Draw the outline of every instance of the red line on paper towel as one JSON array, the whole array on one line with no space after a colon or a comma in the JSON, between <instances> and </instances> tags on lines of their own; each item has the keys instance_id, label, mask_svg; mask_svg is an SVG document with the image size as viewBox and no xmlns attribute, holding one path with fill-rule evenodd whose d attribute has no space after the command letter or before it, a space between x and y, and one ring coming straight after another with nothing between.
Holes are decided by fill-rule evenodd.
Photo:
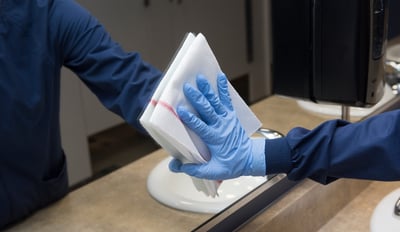
<instances>
[{"instance_id":1,"label":"red line on paper towel","mask_svg":"<svg viewBox=\"0 0 400 232\"><path fill-rule=\"evenodd\" d=\"M179 119L179 118L174 109L171 105L166 102L162 101L158 101L159 105L160 104L167 109L172 113Z\"/></svg>"},{"instance_id":2,"label":"red line on paper towel","mask_svg":"<svg viewBox=\"0 0 400 232\"><path fill-rule=\"evenodd\" d=\"M151 105L156 106L157 104L157 100L153 99L151 99L150 104L153 104Z\"/></svg>"}]
</instances>

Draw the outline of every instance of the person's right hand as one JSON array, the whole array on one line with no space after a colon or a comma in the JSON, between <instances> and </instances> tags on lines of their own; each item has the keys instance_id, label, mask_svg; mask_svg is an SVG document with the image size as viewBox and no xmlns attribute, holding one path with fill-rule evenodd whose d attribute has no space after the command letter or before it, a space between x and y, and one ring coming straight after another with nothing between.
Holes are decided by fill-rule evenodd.
<instances>
[{"instance_id":1,"label":"person's right hand","mask_svg":"<svg viewBox=\"0 0 400 232\"><path fill-rule=\"evenodd\" d=\"M182 164L177 158L171 161L169 166L171 171L176 172L183 172L189 175L204 179L219 180L234 178L244 175L264 176L266 172L266 168L264 151L265 139L252 139L247 136L237 117L229 95L227 78L222 74L218 76L217 81L219 96L215 94L207 80L202 76L197 76L197 84L199 91L188 84L184 84L184 93L186 97L198 113L199 118L182 107L178 107L177 112L182 121L202 139L207 146L211 154L211 158L206 164Z\"/></svg>"}]
</instances>

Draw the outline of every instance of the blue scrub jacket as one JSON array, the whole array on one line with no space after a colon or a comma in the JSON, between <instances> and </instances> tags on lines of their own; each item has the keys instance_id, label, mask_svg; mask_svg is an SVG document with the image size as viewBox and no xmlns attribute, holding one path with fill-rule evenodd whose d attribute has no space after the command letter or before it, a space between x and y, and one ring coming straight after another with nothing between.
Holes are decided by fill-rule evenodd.
<instances>
[{"instance_id":1,"label":"blue scrub jacket","mask_svg":"<svg viewBox=\"0 0 400 232\"><path fill-rule=\"evenodd\" d=\"M61 146L59 114L60 70L62 66L66 66L78 75L81 79L97 96L106 107L122 117L131 125L141 130L137 117L148 102L155 87L161 76L160 71L143 62L138 53L126 53L109 35L94 17L72 0L0 0L0 203L0 229L6 225L28 215L32 212L64 196L68 191L68 184L65 157Z\"/></svg>"}]
</instances>

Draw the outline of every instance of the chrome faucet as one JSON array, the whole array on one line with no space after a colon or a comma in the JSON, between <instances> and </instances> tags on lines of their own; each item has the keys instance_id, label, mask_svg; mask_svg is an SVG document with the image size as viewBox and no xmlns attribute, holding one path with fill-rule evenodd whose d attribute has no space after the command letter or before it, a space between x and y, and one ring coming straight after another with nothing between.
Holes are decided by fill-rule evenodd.
<instances>
[{"instance_id":1,"label":"chrome faucet","mask_svg":"<svg viewBox=\"0 0 400 232\"><path fill-rule=\"evenodd\" d=\"M391 87L392 91L395 95L400 95L400 62L392 60L387 60L385 63L385 80L387 84Z\"/></svg>"}]
</instances>

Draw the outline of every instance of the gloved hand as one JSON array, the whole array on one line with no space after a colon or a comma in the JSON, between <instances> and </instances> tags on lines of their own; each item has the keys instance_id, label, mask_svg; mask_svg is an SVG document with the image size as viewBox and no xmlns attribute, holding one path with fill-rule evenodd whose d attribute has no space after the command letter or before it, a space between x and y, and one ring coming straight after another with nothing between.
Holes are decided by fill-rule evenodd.
<instances>
[{"instance_id":1,"label":"gloved hand","mask_svg":"<svg viewBox=\"0 0 400 232\"><path fill-rule=\"evenodd\" d=\"M247 136L238 119L235 112L229 95L227 78L222 74L217 77L217 82L219 97L213 92L212 88L204 76L199 75L196 80L199 91L188 84L184 84L184 93L187 98L199 115L199 118L181 106L177 107L177 113L181 120L203 140L207 146L211 154L211 158L206 164L182 164L178 159L173 159L169 165L170 170L174 172L183 172L189 175L204 179L219 180L234 178L244 175L263 176L266 174L266 169L264 149L265 143L265 139L252 139Z\"/></svg>"}]
</instances>

